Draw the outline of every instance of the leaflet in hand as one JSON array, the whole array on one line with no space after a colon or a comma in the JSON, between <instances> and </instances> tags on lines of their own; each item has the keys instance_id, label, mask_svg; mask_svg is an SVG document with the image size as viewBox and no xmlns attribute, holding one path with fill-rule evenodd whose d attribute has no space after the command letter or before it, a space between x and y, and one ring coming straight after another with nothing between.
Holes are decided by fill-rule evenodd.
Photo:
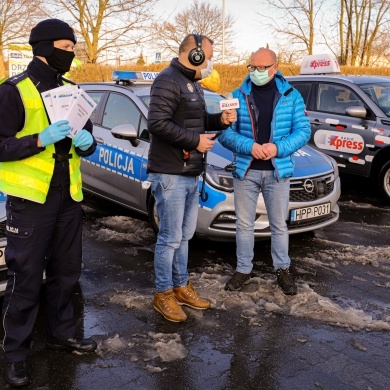
<instances>
[{"instance_id":1,"label":"leaflet in hand","mask_svg":"<svg viewBox=\"0 0 390 390\"><path fill-rule=\"evenodd\" d=\"M90 116L97 105L90 96L82 89L74 85L66 85L41 93L51 124L59 120L68 120L71 127L71 133L69 137L73 138L84 126Z\"/></svg>"}]
</instances>

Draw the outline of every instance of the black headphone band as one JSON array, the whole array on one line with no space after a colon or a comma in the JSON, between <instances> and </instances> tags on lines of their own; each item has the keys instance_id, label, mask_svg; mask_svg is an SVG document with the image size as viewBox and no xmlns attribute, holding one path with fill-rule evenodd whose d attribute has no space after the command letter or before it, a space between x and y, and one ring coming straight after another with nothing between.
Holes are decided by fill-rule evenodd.
<instances>
[{"instance_id":1,"label":"black headphone band","mask_svg":"<svg viewBox=\"0 0 390 390\"><path fill-rule=\"evenodd\" d=\"M202 35L198 33L193 33L195 34L192 34L194 38L196 43L196 47L198 51L202 50L202 39L203 39Z\"/></svg>"}]
</instances>

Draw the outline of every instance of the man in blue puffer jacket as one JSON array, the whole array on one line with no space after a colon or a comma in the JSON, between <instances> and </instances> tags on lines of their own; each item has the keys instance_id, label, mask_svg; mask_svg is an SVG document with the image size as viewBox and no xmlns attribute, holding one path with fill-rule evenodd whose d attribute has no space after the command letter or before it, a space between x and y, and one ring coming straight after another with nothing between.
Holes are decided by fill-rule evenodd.
<instances>
[{"instance_id":1,"label":"man in blue puffer jacket","mask_svg":"<svg viewBox=\"0 0 390 390\"><path fill-rule=\"evenodd\" d=\"M267 211L271 233L271 254L279 285L284 293L290 295L298 293L293 276L289 273L290 261L288 253L289 238L286 224L289 200L290 179L294 170L294 153L308 142L311 132L309 120L305 113L305 105L300 93L292 87L283 77L278 68L276 54L271 50L262 47L252 55L251 62L248 66L249 74L238 89L233 92L233 97L239 99L240 107L237 111L237 122L219 136L219 142L234 153L235 157L233 164L235 210L236 214L237 270L226 285L225 290L240 290L243 285L248 282L253 267L252 263L254 252L254 231L256 215L256 207L260 191L262 193Z\"/></svg>"}]
</instances>

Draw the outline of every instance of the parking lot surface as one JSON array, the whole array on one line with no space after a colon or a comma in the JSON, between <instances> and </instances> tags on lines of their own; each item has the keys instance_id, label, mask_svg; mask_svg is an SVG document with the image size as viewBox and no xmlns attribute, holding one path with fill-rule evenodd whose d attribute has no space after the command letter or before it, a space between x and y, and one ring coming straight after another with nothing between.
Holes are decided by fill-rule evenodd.
<instances>
[{"instance_id":1,"label":"parking lot surface","mask_svg":"<svg viewBox=\"0 0 390 390\"><path fill-rule=\"evenodd\" d=\"M212 300L212 309L204 312L184 308L190 317L186 323L178 324L168 322L151 307L154 292L153 267L154 234L146 220L127 210L90 196L84 201L84 267L79 288L74 297L80 335L96 338L98 349L93 355L78 356L45 349L45 311L43 298L35 331L30 360L32 382L28 389L76 390L105 389L169 390L178 389L193 390L262 389L273 390L312 389L343 390L358 389L389 389L390 341L390 306L388 297L390 274L389 224L390 206L366 186L353 179L343 178L339 222L311 233L291 236L290 251L299 291L297 296L284 296L278 288L271 266L269 240L256 243L253 276L250 283L240 292L228 292L222 289L235 267L235 243L216 243L195 239L191 241L189 266L191 280L202 294ZM0 388L7 389L1 368Z\"/></svg>"}]
</instances>

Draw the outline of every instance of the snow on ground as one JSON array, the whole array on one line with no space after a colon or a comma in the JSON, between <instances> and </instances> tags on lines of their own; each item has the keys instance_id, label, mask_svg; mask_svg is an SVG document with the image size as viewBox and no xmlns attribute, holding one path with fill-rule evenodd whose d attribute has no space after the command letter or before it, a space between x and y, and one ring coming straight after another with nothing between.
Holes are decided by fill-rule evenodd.
<instances>
[{"instance_id":1,"label":"snow on ground","mask_svg":"<svg viewBox=\"0 0 390 390\"><path fill-rule=\"evenodd\" d=\"M371 277L368 283L385 288L390 287L390 247L382 247L354 245L328 241L322 238L312 238L323 250L313 253L307 253L298 259L291 259L296 263L298 294L294 296L285 296L277 285L275 275L271 273L262 273L255 270L248 284L239 292L227 292L223 287L234 271L231 265L222 263L217 264L209 261L203 268L190 273L190 278L199 293L203 296L209 298L212 303L212 309L220 313L217 320L210 322L209 326L218 327L223 326L223 312L232 310L239 313L251 327L261 327L265 317L278 313L282 315L299 317L323 322L355 331L390 331L390 318L387 307L377 308L375 315L365 310L367 306L361 302L356 302L347 297L339 300L340 304L316 292L315 285L309 286L299 275L300 268L309 264L326 270L338 276L342 276L346 267L351 264L367 265L370 269L365 273ZM135 334L130 341L121 338L118 334L99 343L98 354L102 356L108 353L117 353L126 350L132 360L141 360L146 362L146 367L151 373L165 370L147 363L157 358L163 363L183 358L188 354L178 334L160 334L150 332L146 334ZM120 242L133 248L139 245L154 250L155 237L148 222L121 216L103 218L96 222L99 224L96 234L99 240ZM154 291L150 289L139 291L123 291L115 293L110 299L112 303L124 306L129 309L150 312ZM185 309L196 320L202 320L203 326L207 326L202 311ZM360 276L354 280L368 281Z\"/></svg>"}]
</instances>

